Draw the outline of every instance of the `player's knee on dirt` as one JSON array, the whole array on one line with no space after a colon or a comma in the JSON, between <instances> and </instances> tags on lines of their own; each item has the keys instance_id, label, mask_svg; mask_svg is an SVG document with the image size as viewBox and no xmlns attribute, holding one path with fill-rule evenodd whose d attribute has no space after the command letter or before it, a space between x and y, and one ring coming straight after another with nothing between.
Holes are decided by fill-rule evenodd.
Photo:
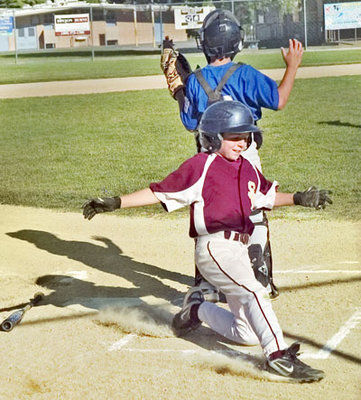
<instances>
[{"instance_id":1,"label":"player's knee on dirt","mask_svg":"<svg viewBox=\"0 0 361 400\"><path fill-rule=\"evenodd\" d=\"M251 330L249 326L239 319L235 318L234 319L231 328L232 335L235 341L241 344L251 346L258 345L259 341L255 333Z\"/></svg>"},{"instance_id":2,"label":"player's knee on dirt","mask_svg":"<svg viewBox=\"0 0 361 400\"><path fill-rule=\"evenodd\" d=\"M251 263L252 268L254 272L256 278L265 288L269 282L269 278L268 269L264 258L264 254L262 250L262 246L259 244L251 244L248 249L249 256Z\"/></svg>"}]
</instances>

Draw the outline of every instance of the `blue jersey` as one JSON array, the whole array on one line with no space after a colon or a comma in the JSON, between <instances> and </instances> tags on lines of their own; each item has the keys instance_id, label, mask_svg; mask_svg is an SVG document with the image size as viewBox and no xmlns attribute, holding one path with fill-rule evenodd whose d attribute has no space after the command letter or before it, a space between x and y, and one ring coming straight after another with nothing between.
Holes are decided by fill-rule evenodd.
<instances>
[{"instance_id":1,"label":"blue jersey","mask_svg":"<svg viewBox=\"0 0 361 400\"><path fill-rule=\"evenodd\" d=\"M261 107L277 110L279 101L278 88L277 83L273 80L247 64L242 65L231 75L222 89L222 95L226 99L239 101L247 106L251 111L255 121L259 120L262 116ZM183 108L181 112L181 119L185 127L189 130L196 130L200 119L207 106L208 101L208 97L198 81L195 75L191 74L188 79L186 87L186 96ZM231 62L220 66L214 66L208 65L202 69L202 73L205 79L213 90L215 89L226 72L234 63Z\"/></svg>"}]
</instances>

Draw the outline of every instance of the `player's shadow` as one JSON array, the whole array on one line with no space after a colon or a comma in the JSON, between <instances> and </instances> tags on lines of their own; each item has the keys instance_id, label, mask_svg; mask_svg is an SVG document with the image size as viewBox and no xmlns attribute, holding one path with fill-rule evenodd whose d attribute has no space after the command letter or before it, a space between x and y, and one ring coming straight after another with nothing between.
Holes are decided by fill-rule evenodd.
<instances>
[{"instance_id":1,"label":"player's shadow","mask_svg":"<svg viewBox=\"0 0 361 400\"><path fill-rule=\"evenodd\" d=\"M103 246L87 242L63 240L48 232L33 230L20 230L22 231L6 233L10 237L26 241L33 244L38 248L60 256L64 256L104 272L110 273L123 278L135 285L130 288L115 286L98 286L93 283L64 275L46 275L38 278L36 284L51 289L52 293L46 296L39 305L51 304L61 307L65 305L78 304L97 310L104 306L104 299L112 299L105 305L119 304L118 300L126 299L125 306L136 307L148 306L139 298L150 295L166 300L173 304L179 305L179 298L183 298L184 293L160 281L162 278L189 286L193 284L193 279L186 275L175 272L168 271L153 265L138 262L123 254L121 249L108 238L96 238ZM206 327L201 328L187 336L184 339L205 349L245 360L258 367L262 366L260 357L246 354L240 349L234 350L227 346L228 341ZM284 335L310 344L320 349L323 345L311 341L303 337L295 337L289 332ZM360 364L360 359L338 352L338 356ZM173 315L169 312L164 317L163 323L170 323ZM57 317L54 319L64 319L79 318L79 315ZM43 320L25 322L22 324L32 324L45 322ZM233 372L220 368L219 373ZM283 290L292 289L297 289L298 287L283 288ZM327 285L331 282L323 282L318 284ZM14 309L14 307L9 307L1 311ZM349 280L358 280L361 278L352 278ZM303 287L311 287L312 283Z\"/></svg>"},{"instance_id":2,"label":"player's shadow","mask_svg":"<svg viewBox=\"0 0 361 400\"><path fill-rule=\"evenodd\" d=\"M312 339L290 333L291 332L284 331L284 336L296 341L310 345L319 349L322 349L325 345L322 344L317 342ZM361 358L354 356L356 355L346 353L338 350L336 349L332 349L332 354L339 357L355 363L361 365Z\"/></svg>"},{"instance_id":3,"label":"player's shadow","mask_svg":"<svg viewBox=\"0 0 361 400\"><path fill-rule=\"evenodd\" d=\"M279 286L278 288L280 292L281 293L293 291L298 290L305 290L323 287L324 286L329 286L347 284L354 282L358 282L361 281L361 275L359 276L353 277L341 279L342 278L335 278L331 280L319 281L293 285L287 286Z\"/></svg>"},{"instance_id":4,"label":"player's shadow","mask_svg":"<svg viewBox=\"0 0 361 400\"><path fill-rule=\"evenodd\" d=\"M123 278L132 284L131 288L117 286L113 287L101 287L82 281L73 280L72 285L77 287L76 291L71 291L72 295L80 297L79 293L88 293L87 297L94 295L98 297L117 297L138 298L151 295L168 301L174 304L185 294L162 281L167 280L189 286L194 282L190 276L175 272L169 271L150 264L138 262L123 254L122 250L109 239L102 237L93 238L101 243L99 245L87 242L60 239L52 233L36 230L21 230L7 233L10 237L26 241L33 244L40 249L59 256L63 256L104 272L112 274ZM54 280L65 282L66 277L49 277L43 279L41 283L54 285ZM57 294L57 303L60 304L61 300ZM167 249L160 249L160 251L170 251Z\"/></svg>"},{"instance_id":5,"label":"player's shadow","mask_svg":"<svg viewBox=\"0 0 361 400\"><path fill-rule=\"evenodd\" d=\"M161 278L190 286L193 282L193 278L176 272L167 271L153 265L137 262L122 253L122 250L107 238L96 238L102 245L98 245L87 242L63 240L48 232L33 230L20 230L22 231L6 233L10 237L26 241L33 244L38 248L53 254L66 257L102 271L119 276L132 283L136 287L103 286L62 274L51 274L38 277L35 283L52 291L38 305L43 306L49 304L61 307L77 304L95 310L71 316L61 316L50 319L50 321L76 318L96 315L97 311L105 307L113 308L126 307L143 309L149 317L154 318L148 305L140 299L144 296L151 295L161 298L179 306L179 299L183 299L185 293L175 289L161 282ZM195 344L203 349L245 360L256 366L260 367L260 358L256 356L251 356L237 350L230 349L227 345L227 340L218 335L209 328L203 326L183 339ZM158 323L170 326L174 314L166 310L162 310L161 317L158 316ZM23 325L49 323L49 319L24 322ZM216 371L223 374L229 372L226 367L215 367ZM157 310L161 310L161 304Z\"/></svg>"},{"instance_id":6,"label":"player's shadow","mask_svg":"<svg viewBox=\"0 0 361 400\"><path fill-rule=\"evenodd\" d=\"M98 285L92 282L86 281L66 275L54 275L44 275L37 278L35 282L38 285L53 291L44 297L39 304L40 306L49 305L49 304L61 307L77 304L81 305L89 309L100 310L109 307L122 305L125 306L133 306L145 304L139 297L135 296L134 289L113 286L115 287Z\"/></svg>"},{"instance_id":7,"label":"player's shadow","mask_svg":"<svg viewBox=\"0 0 361 400\"><path fill-rule=\"evenodd\" d=\"M347 122L341 122L340 120L336 120L334 121L322 121L318 122L318 124L325 125L337 126L342 127L346 127L361 128L361 125L359 124L355 124Z\"/></svg>"}]
</instances>

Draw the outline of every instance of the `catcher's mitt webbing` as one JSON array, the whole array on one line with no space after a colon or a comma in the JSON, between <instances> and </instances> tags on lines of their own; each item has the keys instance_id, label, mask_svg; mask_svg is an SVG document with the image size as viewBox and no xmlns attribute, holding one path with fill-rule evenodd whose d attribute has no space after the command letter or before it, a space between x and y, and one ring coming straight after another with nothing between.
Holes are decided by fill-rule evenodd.
<instances>
[{"instance_id":1,"label":"catcher's mitt webbing","mask_svg":"<svg viewBox=\"0 0 361 400\"><path fill-rule=\"evenodd\" d=\"M192 71L190 66L188 62L184 56L172 47L167 47L163 49L161 56L161 67L166 79L170 93L174 99L176 94L179 90L183 88L189 75Z\"/></svg>"},{"instance_id":2,"label":"catcher's mitt webbing","mask_svg":"<svg viewBox=\"0 0 361 400\"><path fill-rule=\"evenodd\" d=\"M217 86L215 90L213 90L205 79L201 71L201 69L198 69L194 72L197 79L200 84L205 91L208 97L208 104L211 104L217 101L221 100L221 91L225 84L229 78L242 64L238 63L237 64L233 64L226 72Z\"/></svg>"}]
</instances>

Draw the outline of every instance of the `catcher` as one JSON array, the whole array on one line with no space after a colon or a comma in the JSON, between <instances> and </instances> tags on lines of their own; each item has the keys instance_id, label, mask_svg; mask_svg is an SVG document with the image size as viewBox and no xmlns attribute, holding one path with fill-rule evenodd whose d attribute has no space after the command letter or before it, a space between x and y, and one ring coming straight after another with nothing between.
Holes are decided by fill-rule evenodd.
<instances>
[{"instance_id":1,"label":"catcher","mask_svg":"<svg viewBox=\"0 0 361 400\"><path fill-rule=\"evenodd\" d=\"M208 14L199 33L199 45L206 57L208 64L205 68L198 69L192 73L191 69L185 57L174 49L172 41L168 38L164 41L161 59L161 67L165 75L171 95L178 101L182 123L189 131L195 131L198 151L201 150L197 132L199 122L204 111L210 104L222 100L238 100L249 108L256 123L262 116L262 108L277 110L284 108L287 102L294 83L297 70L301 62L303 51L302 44L296 40L290 40L288 51L282 48L282 55L286 65L286 69L280 85L249 65L232 63L233 58L243 47L243 31L237 19L229 11L215 10ZM278 291L273 281L271 248L270 244L268 220L264 211L258 210L252 213L251 218L255 226L249 245L249 255L256 278L267 288L272 299L278 297ZM262 137L261 132L251 134L250 144L243 156L262 172L258 150L262 144ZM201 285L207 299L216 302L219 298L217 292L203 280L196 267L195 285Z\"/></svg>"}]
</instances>

